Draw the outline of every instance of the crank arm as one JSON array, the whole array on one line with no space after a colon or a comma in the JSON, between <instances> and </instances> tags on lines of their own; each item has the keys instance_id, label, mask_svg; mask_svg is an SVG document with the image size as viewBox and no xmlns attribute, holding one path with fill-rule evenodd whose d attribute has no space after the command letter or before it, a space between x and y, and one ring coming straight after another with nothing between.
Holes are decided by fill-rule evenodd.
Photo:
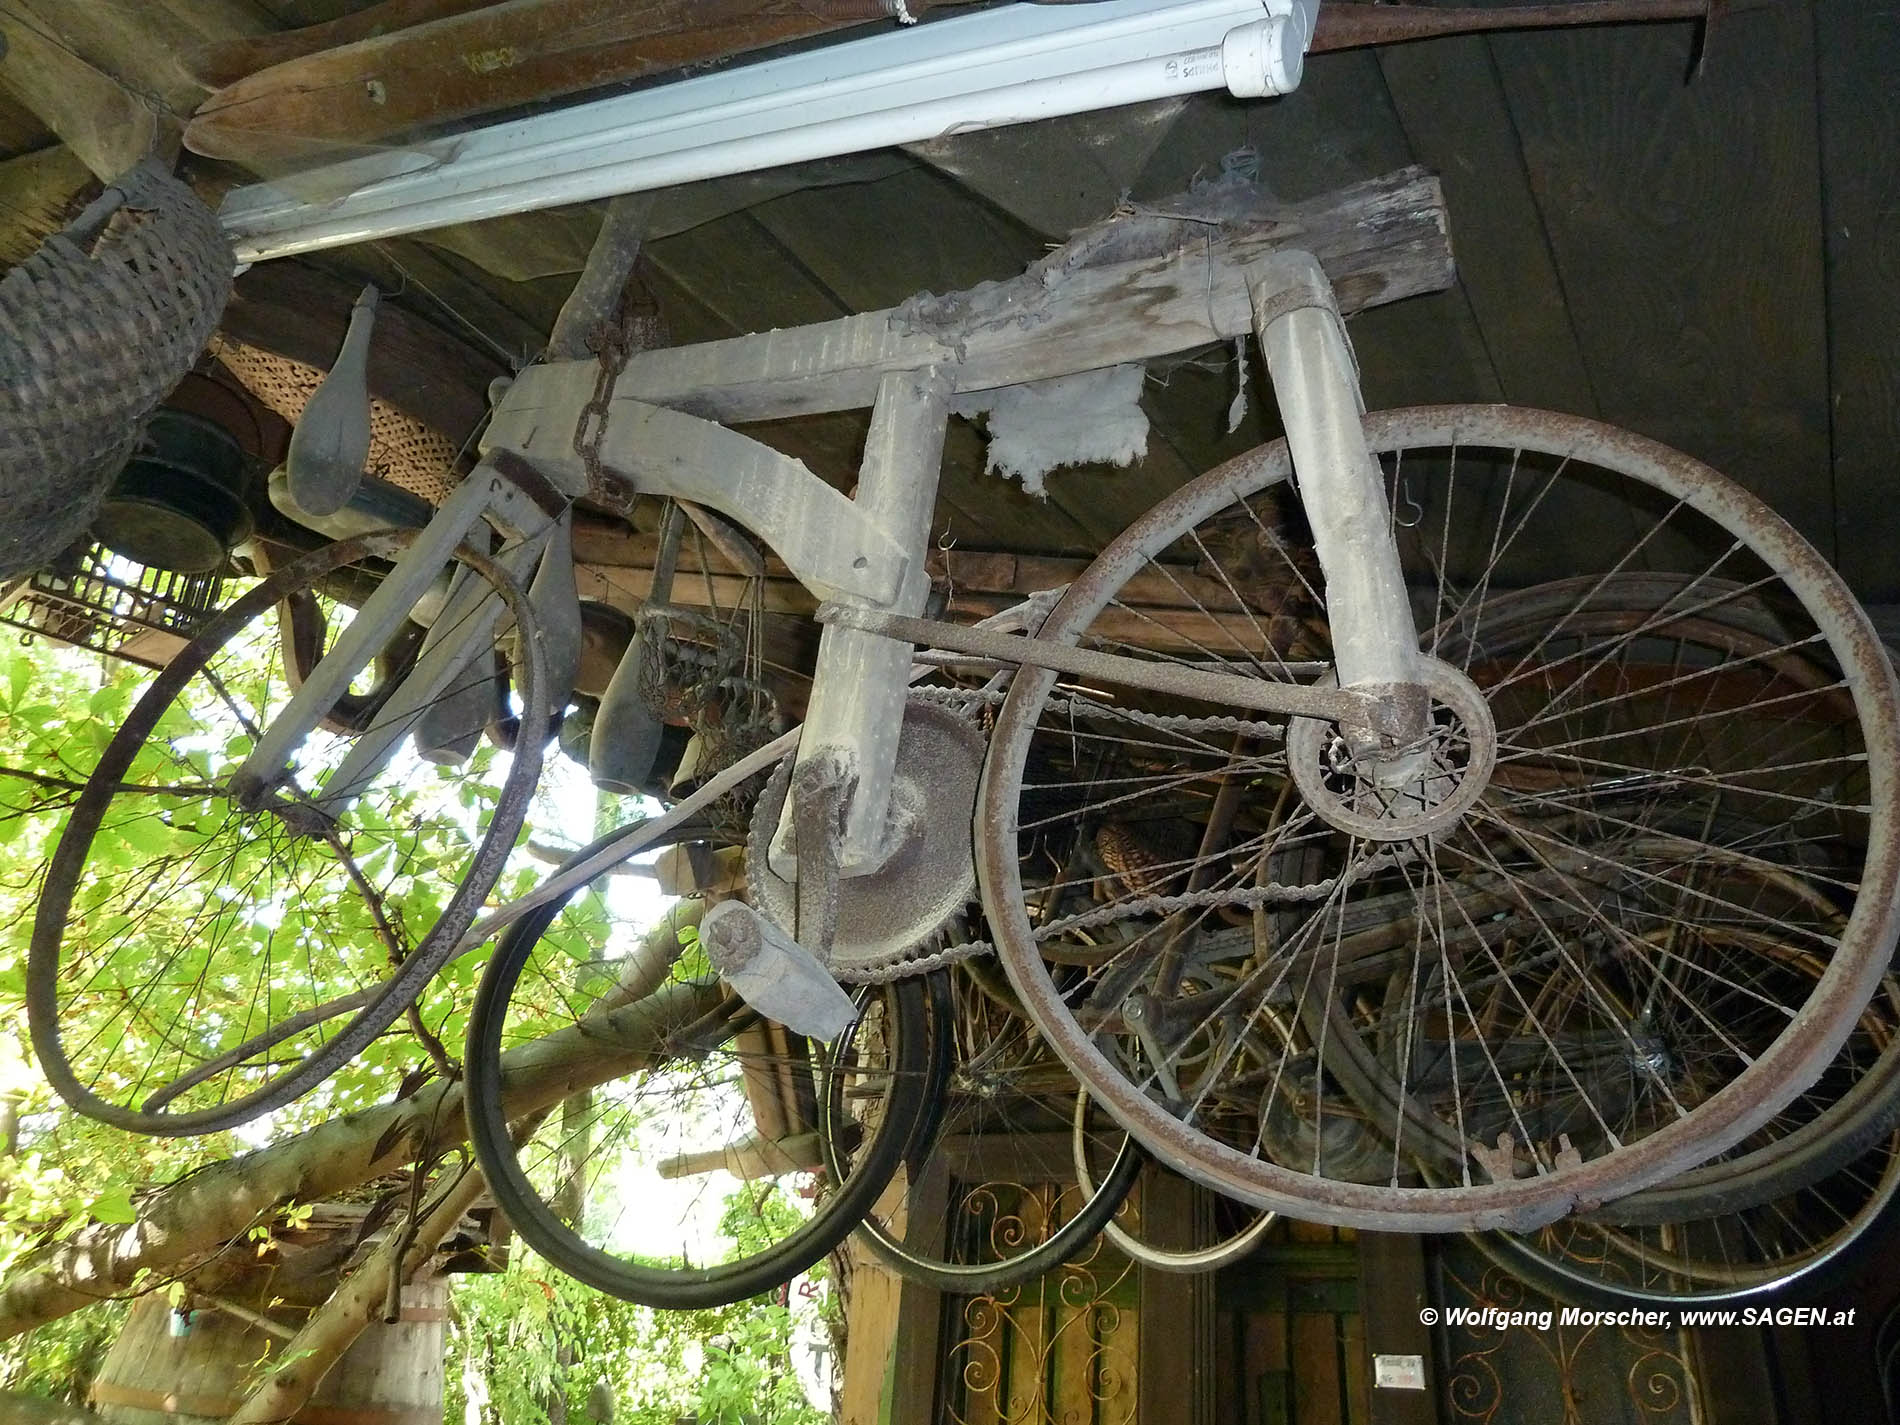
<instances>
[{"instance_id":1,"label":"crank arm","mask_svg":"<svg viewBox=\"0 0 1900 1425\"><path fill-rule=\"evenodd\" d=\"M1384 739L1397 738L1408 724L1406 693L1424 697L1424 689L1345 689L1321 687L1215 672L1176 663L1142 660L1040 639L995 633L976 628L828 602L816 612L819 621L903 641L922 647L969 655L1003 664L1032 666L1098 682L1145 689L1195 701L1326 721L1351 731L1364 731Z\"/></svg>"}]
</instances>

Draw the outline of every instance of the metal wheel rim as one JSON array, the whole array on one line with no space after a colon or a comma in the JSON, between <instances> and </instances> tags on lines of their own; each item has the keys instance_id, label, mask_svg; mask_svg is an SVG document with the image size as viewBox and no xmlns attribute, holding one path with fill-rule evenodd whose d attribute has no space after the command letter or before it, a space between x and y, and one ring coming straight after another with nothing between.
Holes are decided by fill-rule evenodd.
<instances>
[{"instance_id":1,"label":"metal wheel rim","mask_svg":"<svg viewBox=\"0 0 1900 1425\"><path fill-rule=\"evenodd\" d=\"M1832 1058L1881 975L1894 940L1894 893L1900 867L1890 809L1895 805L1896 683L1874 629L1831 570L1785 521L1698 461L1635 435L1579 418L1506 407L1422 407L1368 416L1367 433L1374 448L1483 444L1581 458L1610 470L1646 469L1645 481L1726 529L1757 525L1748 547L1796 594L1841 660L1866 737L1873 814L1859 896L1843 944L1795 1021L1743 1075L1697 1109L1693 1134L1678 1122L1605 1156L1543 1177L1435 1190L1327 1182L1323 1196L1310 1191L1307 1178L1204 1139L1185 1141L1179 1122L1126 1082L1076 1025L1040 964L1023 904L1014 846L1015 770L1055 675L1027 669L1017 675L998 720L977 810L979 880L1003 961L1019 997L1077 1077L1156 1155L1229 1196L1318 1222L1374 1230L1525 1229L1664 1180L1701 1162L1760 1127ZM1283 441L1242 456L1186 485L1115 540L1069 590L1042 633L1070 643L1118 587L1145 534L1190 526L1207 500L1256 491L1286 478L1290 464Z\"/></svg>"},{"instance_id":2,"label":"metal wheel rim","mask_svg":"<svg viewBox=\"0 0 1900 1425\"><path fill-rule=\"evenodd\" d=\"M1241 1231L1207 1247L1185 1251L1172 1251L1144 1242L1111 1217L1101 1230L1109 1242L1138 1265L1165 1273L1196 1274L1217 1269L1245 1257L1261 1242L1279 1216L1268 1209ZM1071 1142L1076 1178L1085 1195L1094 1192L1093 1181L1086 1160L1086 1147L1082 1127L1089 1101L1086 1089L1078 1091Z\"/></svg>"},{"instance_id":3,"label":"metal wheel rim","mask_svg":"<svg viewBox=\"0 0 1900 1425\"><path fill-rule=\"evenodd\" d=\"M100 778L96 769L52 858L35 921L29 957L27 1007L35 1054L63 1101L79 1113L124 1130L156 1136L188 1136L229 1129L295 1100L332 1074L394 1021L453 953L459 936L473 920L513 845L539 777L541 759L538 744L515 756L489 826L438 922L418 940L407 959L355 1014L350 1024L299 1065L249 1093L213 1108L149 1114L108 1101L80 1083L60 1041L59 959L67 915L112 793L93 790ZM339 542L272 574L209 625L189 647L206 647L201 666L255 617L268 615L285 589L300 580L370 557L395 558L414 539L413 532L392 531ZM530 713L546 721L547 687L544 656L528 596L504 569L480 553L464 548L459 555L489 578L523 633L518 692ZM99 762L108 767L147 701L170 686L149 725L121 761L128 765L185 682L199 669L182 653L172 666L140 698ZM82 843L73 836L83 809L98 804Z\"/></svg>"},{"instance_id":4,"label":"metal wheel rim","mask_svg":"<svg viewBox=\"0 0 1900 1425\"><path fill-rule=\"evenodd\" d=\"M1691 1261L1681 1273L1687 1277L1702 1276L1710 1282L1710 1290L1669 1290L1617 1283L1589 1276L1565 1258L1549 1254L1514 1234L1490 1234L1479 1247L1507 1270L1515 1271L1518 1260L1529 1261L1536 1272L1546 1272L1586 1293L1607 1294L1625 1300L1640 1300L1663 1306L1697 1306L1748 1301L1771 1294L1812 1277L1837 1261L1875 1225L1900 1191L1900 1137L1891 1144L1886 1169L1871 1198L1837 1234L1810 1251L1786 1260L1793 1264L1786 1270L1773 1270L1764 1265L1758 1275L1732 1268L1711 1270ZM1616 1234L1620 1230L1610 1226L1605 1233Z\"/></svg>"}]
</instances>

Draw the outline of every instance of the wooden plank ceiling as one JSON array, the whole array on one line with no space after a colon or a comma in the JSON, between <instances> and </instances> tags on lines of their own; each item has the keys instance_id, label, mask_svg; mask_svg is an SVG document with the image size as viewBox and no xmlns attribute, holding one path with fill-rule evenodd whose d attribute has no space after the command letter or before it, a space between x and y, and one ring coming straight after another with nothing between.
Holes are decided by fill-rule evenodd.
<instances>
[{"instance_id":1,"label":"wooden plank ceiling","mask_svg":"<svg viewBox=\"0 0 1900 1425\"><path fill-rule=\"evenodd\" d=\"M1504 399L1590 414L1643 431L1709 460L1766 498L1830 555L1870 602L1900 603L1900 505L1889 479L1900 431L1900 9L1881 0L1775 0L1723 13L1695 78L1697 27L1674 23L1447 39L1313 57L1298 94L1253 104L1212 96L959 138L656 195L651 281L677 342L824 319L1013 274L1076 225L1219 171L1223 155L1251 147L1264 184L1292 200L1418 161L1443 175L1462 278L1456 290L1365 313L1353 323L1371 404ZM1085 556L1167 489L1272 432L1258 395L1237 433L1224 430L1236 376L1230 352L1210 350L1154 367L1147 395L1156 435L1146 460L1128 472L1088 468L1053 475L1045 503L982 471L981 435L955 422L941 512L946 534L965 549ZM581 207L328 253L309 262L339 277L377 279L399 304L500 366L536 351L584 255L598 209ZM23 16L137 93L189 104L174 48L314 22L361 8L354 0L0 0L0 32ZM48 126L22 105L0 97L0 262L16 261L79 190L81 175ZM768 438L848 487L866 419L833 415L782 424ZM201 160L191 169L212 186L242 176ZM117 6L140 16L135 30L115 29L100 16ZM1544 552L1557 574L1565 551Z\"/></svg>"}]
</instances>

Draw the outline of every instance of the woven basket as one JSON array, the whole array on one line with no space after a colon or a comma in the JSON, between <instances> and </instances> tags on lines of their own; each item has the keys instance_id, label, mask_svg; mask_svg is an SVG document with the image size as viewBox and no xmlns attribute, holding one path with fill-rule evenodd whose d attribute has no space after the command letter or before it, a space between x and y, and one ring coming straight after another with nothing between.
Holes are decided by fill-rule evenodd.
<instances>
[{"instance_id":1,"label":"woven basket","mask_svg":"<svg viewBox=\"0 0 1900 1425\"><path fill-rule=\"evenodd\" d=\"M90 218L98 204L0 280L0 579L35 569L74 543L86 530L107 490L138 441L145 419L201 354L230 294L235 258L214 214L160 163L149 159L122 176L106 192L124 197L101 231Z\"/></svg>"}]
</instances>

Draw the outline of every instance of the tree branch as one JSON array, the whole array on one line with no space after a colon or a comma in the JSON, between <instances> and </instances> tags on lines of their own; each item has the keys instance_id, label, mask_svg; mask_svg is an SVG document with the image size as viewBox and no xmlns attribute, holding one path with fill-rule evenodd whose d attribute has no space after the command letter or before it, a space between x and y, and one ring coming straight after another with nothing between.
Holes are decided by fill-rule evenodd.
<instances>
[{"instance_id":1,"label":"tree branch","mask_svg":"<svg viewBox=\"0 0 1900 1425\"><path fill-rule=\"evenodd\" d=\"M126 1291L141 1271L176 1273L216 1251L290 1201L316 1202L460 1142L466 1137L460 1084L436 1083L409 1097L327 1121L288 1140L205 1168L139 1201L139 1220L127 1226L97 1224L23 1258L0 1286L0 1340ZM658 967L678 955L678 928L697 919L698 902L679 902L630 961L635 983L603 999L575 1024L504 1054L504 1081L511 1115L549 1108L568 1096L651 1063L678 1031L709 1012L723 996L719 985L664 983ZM652 989L638 998L627 990Z\"/></svg>"},{"instance_id":2,"label":"tree branch","mask_svg":"<svg viewBox=\"0 0 1900 1425\"><path fill-rule=\"evenodd\" d=\"M305 1405L330 1369L372 1321L379 1318L392 1285L412 1277L456 1226L485 1187L480 1172L471 1163L455 1178L412 1233L394 1233L337 1290L276 1355L275 1363L259 1385L228 1420L228 1425L269 1425L290 1420Z\"/></svg>"}]
</instances>

